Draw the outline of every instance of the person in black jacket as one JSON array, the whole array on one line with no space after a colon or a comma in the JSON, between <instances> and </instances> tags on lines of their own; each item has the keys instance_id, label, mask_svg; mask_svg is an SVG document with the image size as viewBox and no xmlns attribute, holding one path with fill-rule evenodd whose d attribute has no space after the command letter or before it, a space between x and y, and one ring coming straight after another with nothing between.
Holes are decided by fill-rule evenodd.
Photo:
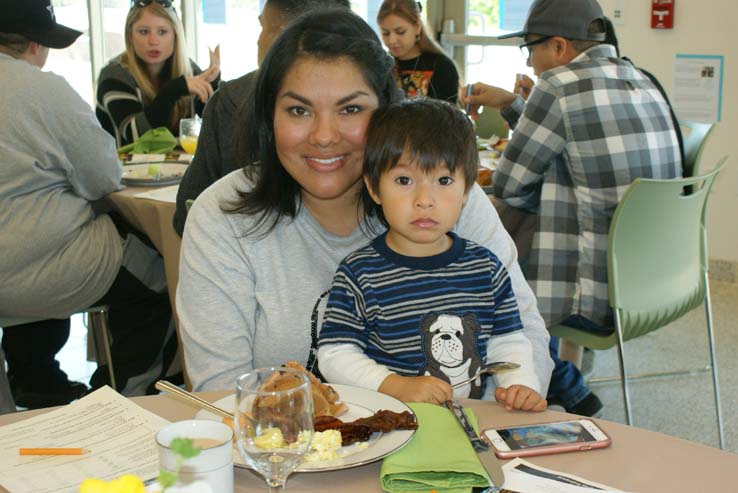
<instances>
[{"instance_id":1,"label":"person in black jacket","mask_svg":"<svg viewBox=\"0 0 738 493\"><path fill-rule=\"evenodd\" d=\"M209 100L203 115L203 121L198 142L198 148L179 185L176 208L173 220L173 227L180 236L183 234L187 212L186 204L188 200L193 200L210 185L225 175L242 167L247 162L242 156L246 149L241 149L242 133L250 128L248 123L253 111L253 91L259 71L253 71L236 79L221 83L218 89ZM275 38L281 33L290 22L309 10L335 7L350 8L350 0L267 0L259 17L262 29L258 41L258 63L262 61Z\"/></svg>"},{"instance_id":2,"label":"person in black jacket","mask_svg":"<svg viewBox=\"0 0 738 493\"><path fill-rule=\"evenodd\" d=\"M187 58L182 24L170 0L136 0L127 15L125 30L125 40L126 50L102 69L98 81L96 114L103 128L116 138L116 142L119 147L133 142L150 128L167 127L175 136L179 134L179 119L201 114L204 104L213 93L219 80L220 70L219 47L210 53L210 66L204 72L192 61Z\"/></svg>"}]
</instances>

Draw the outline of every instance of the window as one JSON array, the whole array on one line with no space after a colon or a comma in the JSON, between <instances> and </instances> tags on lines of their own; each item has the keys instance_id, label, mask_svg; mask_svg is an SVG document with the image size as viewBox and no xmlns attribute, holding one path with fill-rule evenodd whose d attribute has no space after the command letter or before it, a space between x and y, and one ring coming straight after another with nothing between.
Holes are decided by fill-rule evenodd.
<instances>
[{"instance_id":1,"label":"window","mask_svg":"<svg viewBox=\"0 0 738 493\"><path fill-rule=\"evenodd\" d=\"M466 68L467 80L471 82L480 81L510 90L514 88L515 74L522 73L532 77L532 69L526 66L526 60L522 57L519 49L515 46L501 46L492 44L486 45L467 46L466 53ZM502 30L501 18L508 10L500 11L506 0L469 0L467 8L468 23L466 33L475 36L496 36L522 28L522 23L514 25L507 24L508 29ZM526 7L523 14L523 23L527 12ZM516 2L508 0L507 5ZM517 2L522 5L527 2Z\"/></svg>"},{"instance_id":2,"label":"window","mask_svg":"<svg viewBox=\"0 0 738 493\"><path fill-rule=\"evenodd\" d=\"M92 87L88 14L87 4L86 0L53 0L53 4L57 22L84 33L78 38L72 46L63 50L50 50L47 62L43 70L53 72L65 78L86 102L92 104L94 100Z\"/></svg>"},{"instance_id":3,"label":"window","mask_svg":"<svg viewBox=\"0 0 738 493\"><path fill-rule=\"evenodd\" d=\"M209 8L204 2L197 2L197 39L197 58L198 64L204 70L209 64L209 54L208 50L220 45L221 64L221 80L228 80L237 78L257 68L257 40L261 30L258 18L261 10L260 0L226 0L215 4L224 5L225 10L217 9L206 11L202 7ZM188 36L188 40L193 36Z\"/></svg>"}]
</instances>

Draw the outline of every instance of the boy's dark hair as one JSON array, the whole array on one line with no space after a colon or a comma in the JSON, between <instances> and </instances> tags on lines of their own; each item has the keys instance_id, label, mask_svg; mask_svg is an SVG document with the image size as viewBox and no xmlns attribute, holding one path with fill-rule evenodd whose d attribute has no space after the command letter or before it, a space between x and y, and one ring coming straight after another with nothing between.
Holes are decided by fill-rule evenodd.
<instances>
[{"instance_id":1,"label":"boy's dark hair","mask_svg":"<svg viewBox=\"0 0 738 493\"><path fill-rule=\"evenodd\" d=\"M415 163L424 171L430 171L444 163L453 174L459 168L465 180L465 191L469 191L474 184L478 173L479 161L475 132L472 124L468 117L457 107L442 100L420 97L394 103L377 109L373 114L366 131L366 143L363 168L363 174L373 189L378 192L379 182L382 175L396 166L403 155ZM362 192L362 200L366 217L376 217L387 226L381 207L372 200L365 187Z\"/></svg>"}]
</instances>

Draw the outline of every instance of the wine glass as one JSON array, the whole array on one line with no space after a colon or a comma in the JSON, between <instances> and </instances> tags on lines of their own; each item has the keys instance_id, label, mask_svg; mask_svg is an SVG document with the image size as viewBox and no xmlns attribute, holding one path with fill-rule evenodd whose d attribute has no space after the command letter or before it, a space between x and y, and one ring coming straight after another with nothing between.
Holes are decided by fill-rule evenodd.
<instances>
[{"instance_id":1,"label":"wine glass","mask_svg":"<svg viewBox=\"0 0 738 493\"><path fill-rule=\"evenodd\" d=\"M197 117L192 118L184 118L180 120L180 130L179 139L180 145L186 153L191 154L195 153L201 126L201 119Z\"/></svg>"},{"instance_id":2,"label":"wine glass","mask_svg":"<svg viewBox=\"0 0 738 493\"><path fill-rule=\"evenodd\" d=\"M309 452L313 434L313 404L308 376L304 372L288 368L262 368L253 370L240 376L237 380L235 418L236 441L240 454L248 464L264 477L272 493L283 492L287 478L299 464L304 456Z\"/></svg>"}]
</instances>

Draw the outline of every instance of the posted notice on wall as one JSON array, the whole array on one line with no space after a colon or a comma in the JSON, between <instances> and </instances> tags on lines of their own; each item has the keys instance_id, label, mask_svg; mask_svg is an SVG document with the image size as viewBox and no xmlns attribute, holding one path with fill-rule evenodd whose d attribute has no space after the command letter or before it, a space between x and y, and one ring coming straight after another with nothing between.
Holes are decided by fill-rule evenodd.
<instances>
[{"instance_id":1,"label":"posted notice on wall","mask_svg":"<svg viewBox=\"0 0 738 493\"><path fill-rule=\"evenodd\" d=\"M721 120L724 57L720 55L703 55L677 54L674 62L673 73L673 88L671 101L679 120L707 123L713 123Z\"/></svg>"}]
</instances>

